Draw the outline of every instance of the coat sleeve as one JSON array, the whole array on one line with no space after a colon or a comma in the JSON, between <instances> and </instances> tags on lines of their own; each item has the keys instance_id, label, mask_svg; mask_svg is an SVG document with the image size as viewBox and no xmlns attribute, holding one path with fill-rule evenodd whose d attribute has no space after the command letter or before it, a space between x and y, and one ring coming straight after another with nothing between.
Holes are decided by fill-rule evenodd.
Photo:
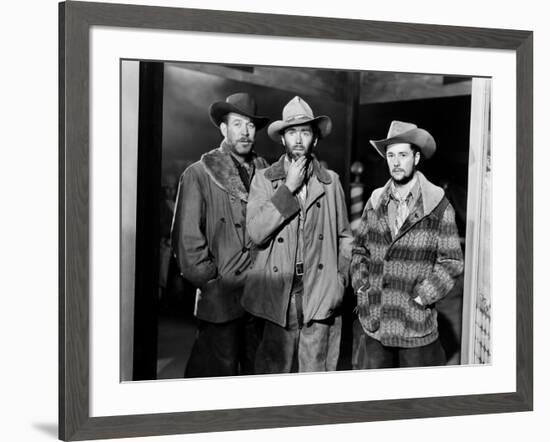
<instances>
[{"instance_id":1,"label":"coat sleeve","mask_svg":"<svg viewBox=\"0 0 550 442\"><path fill-rule=\"evenodd\" d=\"M344 284L346 287L349 281L351 256L352 254L352 244L353 238L348 218L344 192L339 179L335 173L336 190L337 224L339 245L338 266L338 270L344 279Z\"/></svg>"},{"instance_id":2,"label":"coat sleeve","mask_svg":"<svg viewBox=\"0 0 550 442\"><path fill-rule=\"evenodd\" d=\"M288 219L292 218L301 209L296 198L290 191L286 185L280 185L274 193L271 183L260 173L255 174L251 184L248 200L246 219L247 231L253 243L257 245L262 245L270 240L276 230Z\"/></svg>"},{"instance_id":3,"label":"coat sleeve","mask_svg":"<svg viewBox=\"0 0 550 442\"><path fill-rule=\"evenodd\" d=\"M371 204L370 199L365 206L362 215L359 226L354 238L352 245L352 256L350 268L351 282L353 288L356 293L360 287L370 288L369 276L370 252L368 246L368 211Z\"/></svg>"},{"instance_id":4,"label":"coat sleeve","mask_svg":"<svg viewBox=\"0 0 550 442\"><path fill-rule=\"evenodd\" d=\"M444 211L440 225L437 246L437 255L435 264L430 274L414 288L415 296L419 296L423 305L430 305L442 299L453 288L455 280L462 272L464 267L463 258L461 247L455 220L455 211L449 203Z\"/></svg>"},{"instance_id":5,"label":"coat sleeve","mask_svg":"<svg viewBox=\"0 0 550 442\"><path fill-rule=\"evenodd\" d=\"M201 192L201 186L195 169L191 167L185 171L180 180L172 229L172 245L182 276L197 287L203 287L206 282L217 277L217 267L209 249L205 233L206 223L206 213L205 200Z\"/></svg>"}]
</instances>

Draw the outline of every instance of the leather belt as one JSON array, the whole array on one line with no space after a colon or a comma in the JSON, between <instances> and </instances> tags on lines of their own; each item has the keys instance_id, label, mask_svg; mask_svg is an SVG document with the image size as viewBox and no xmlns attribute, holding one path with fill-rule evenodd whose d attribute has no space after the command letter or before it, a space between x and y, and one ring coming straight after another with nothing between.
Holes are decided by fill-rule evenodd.
<instances>
[{"instance_id":1,"label":"leather belt","mask_svg":"<svg viewBox=\"0 0 550 442\"><path fill-rule=\"evenodd\" d=\"M303 294L304 290L303 283L303 263L297 263L296 265L294 278L293 281L293 293L295 297L295 302L297 318L298 326L301 330L304 324L303 303Z\"/></svg>"}]
</instances>

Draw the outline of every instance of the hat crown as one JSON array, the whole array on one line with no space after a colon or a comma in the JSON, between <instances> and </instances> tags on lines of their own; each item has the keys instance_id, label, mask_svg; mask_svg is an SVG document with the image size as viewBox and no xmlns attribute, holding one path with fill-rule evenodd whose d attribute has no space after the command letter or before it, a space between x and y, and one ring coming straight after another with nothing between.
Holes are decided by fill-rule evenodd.
<instances>
[{"instance_id":1,"label":"hat crown","mask_svg":"<svg viewBox=\"0 0 550 442\"><path fill-rule=\"evenodd\" d=\"M296 95L293 99L288 102L283 109L282 115L284 122L291 122L295 120L308 119L314 119L312 108L300 97Z\"/></svg>"},{"instance_id":2,"label":"hat crown","mask_svg":"<svg viewBox=\"0 0 550 442\"><path fill-rule=\"evenodd\" d=\"M380 140L370 140L371 145L376 149L381 156L385 158L386 154L386 148L390 145L398 143L406 143L417 146L420 150L424 158L429 158L435 153L436 145L434 138L429 132L424 129L418 128L415 124L395 120L391 122L387 138Z\"/></svg>"},{"instance_id":3,"label":"hat crown","mask_svg":"<svg viewBox=\"0 0 550 442\"><path fill-rule=\"evenodd\" d=\"M255 115L257 112L257 105L254 99L247 93L240 92L231 95L226 98L226 103L227 103L242 111L246 114L250 114Z\"/></svg>"},{"instance_id":4,"label":"hat crown","mask_svg":"<svg viewBox=\"0 0 550 442\"><path fill-rule=\"evenodd\" d=\"M412 130L417 129L417 125L411 123L395 120L391 122L387 138L391 138L396 137L402 134Z\"/></svg>"},{"instance_id":5,"label":"hat crown","mask_svg":"<svg viewBox=\"0 0 550 442\"><path fill-rule=\"evenodd\" d=\"M268 135L275 141L280 141L281 134L288 128L294 126L309 124L316 129L316 134L319 138L323 138L331 132L332 127L332 123L329 117L325 115L315 117L311 108L301 97L296 96L284 106L282 113L282 120L275 121L268 126Z\"/></svg>"}]
</instances>

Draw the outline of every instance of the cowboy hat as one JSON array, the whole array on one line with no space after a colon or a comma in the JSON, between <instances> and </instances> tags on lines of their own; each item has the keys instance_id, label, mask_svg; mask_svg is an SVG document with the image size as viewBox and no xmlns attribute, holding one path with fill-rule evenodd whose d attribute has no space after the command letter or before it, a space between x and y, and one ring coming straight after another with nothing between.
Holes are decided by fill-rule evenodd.
<instances>
[{"instance_id":1,"label":"cowboy hat","mask_svg":"<svg viewBox=\"0 0 550 442\"><path fill-rule=\"evenodd\" d=\"M388 145L400 143L408 143L417 146L420 150L423 156L427 159L433 155L436 149L436 144L434 139L430 133L423 129L417 127L415 124L395 120L391 122L387 137L387 138L380 140L370 140L370 142L374 148L378 151L381 156L385 158L386 149Z\"/></svg>"},{"instance_id":2,"label":"cowboy hat","mask_svg":"<svg viewBox=\"0 0 550 442\"><path fill-rule=\"evenodd\" d=\"M296 96L286 104L282 112L282 120L278 120L271 123L267 130L269 137L275 141L280 141L280 137L283 131L288 127L306 124L317 125L320 139L326 136L331 132L332 126L331 119L327 116L322 116L314 117L312 110L308 104L299 96Z\"/></svg>"},{"instance_id":3,"label":"cowboy hat","mask_svg":"<svg viewBox=\"0 0 550 442\"><path fill-rule=\"evenodd\" d=\"M209 112L211 120L218 128L223 121L223 117L229 113L233 112L250 118L254 123L257 130L262 129L268 122L270 118L256 115L257 111L257 106L255 100L247 93L236 93L227 97L225 101L214 102L210 107Z\"/></svg>"}]
</instances>

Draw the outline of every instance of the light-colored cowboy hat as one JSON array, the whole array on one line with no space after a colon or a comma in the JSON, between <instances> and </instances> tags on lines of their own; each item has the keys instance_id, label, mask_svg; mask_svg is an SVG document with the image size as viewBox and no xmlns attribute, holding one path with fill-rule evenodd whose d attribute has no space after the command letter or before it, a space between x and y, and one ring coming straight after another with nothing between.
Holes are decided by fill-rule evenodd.
<instances>
[{"instance_id":1,"label":"light-colored cowboy hat","mask_svg":"<svg viewBox=\"0 0 550 442\"><path fill-rule=\"evenodd\" d=\"M209 111L211 121L218 127L223 120L223 117L229 113L233 112L250 118L254 123L258 131L267 125L269 118L257 115L257 106L255 100L247 93L236 93L227 97L225 101L215 102L210 106Z\"/></svg>"},{"instance_id":2,"label":"light-colored cowboy hat","mask_svg":"<svg viewBox=\"0 0 550 442\"><path fill-rule=\"evenodd\" d=\"M408 143L417 146L420 150L423 156L427 159L431 157L436 152L436 144L434 139L430 133L424 129L418 128L415 124L411 123L394 120L391 123L388 133L387 138L380 140L371 140L369 141L382 157L386 158L386 149L388 145L400 143Z\"/></svg>"},{"instance_id":3,"label":"light-colored cowboy hat","mask_svg":"<svg viewBox=\"0 0 550 442\"><path fill-rule=\"evenodd\" d=\"M296 96L286 104L282 112L282 120L278 120L273 122L269 125L267 130L269 137L275 141L279 142L281 135L286 128L303 124L310 124L315 125L318 129L319 137L323 138L331 132L332 126L331 119L327 116L320 116L314 117L311 107L299 96Z\"/></svg>"}]
</instances>

